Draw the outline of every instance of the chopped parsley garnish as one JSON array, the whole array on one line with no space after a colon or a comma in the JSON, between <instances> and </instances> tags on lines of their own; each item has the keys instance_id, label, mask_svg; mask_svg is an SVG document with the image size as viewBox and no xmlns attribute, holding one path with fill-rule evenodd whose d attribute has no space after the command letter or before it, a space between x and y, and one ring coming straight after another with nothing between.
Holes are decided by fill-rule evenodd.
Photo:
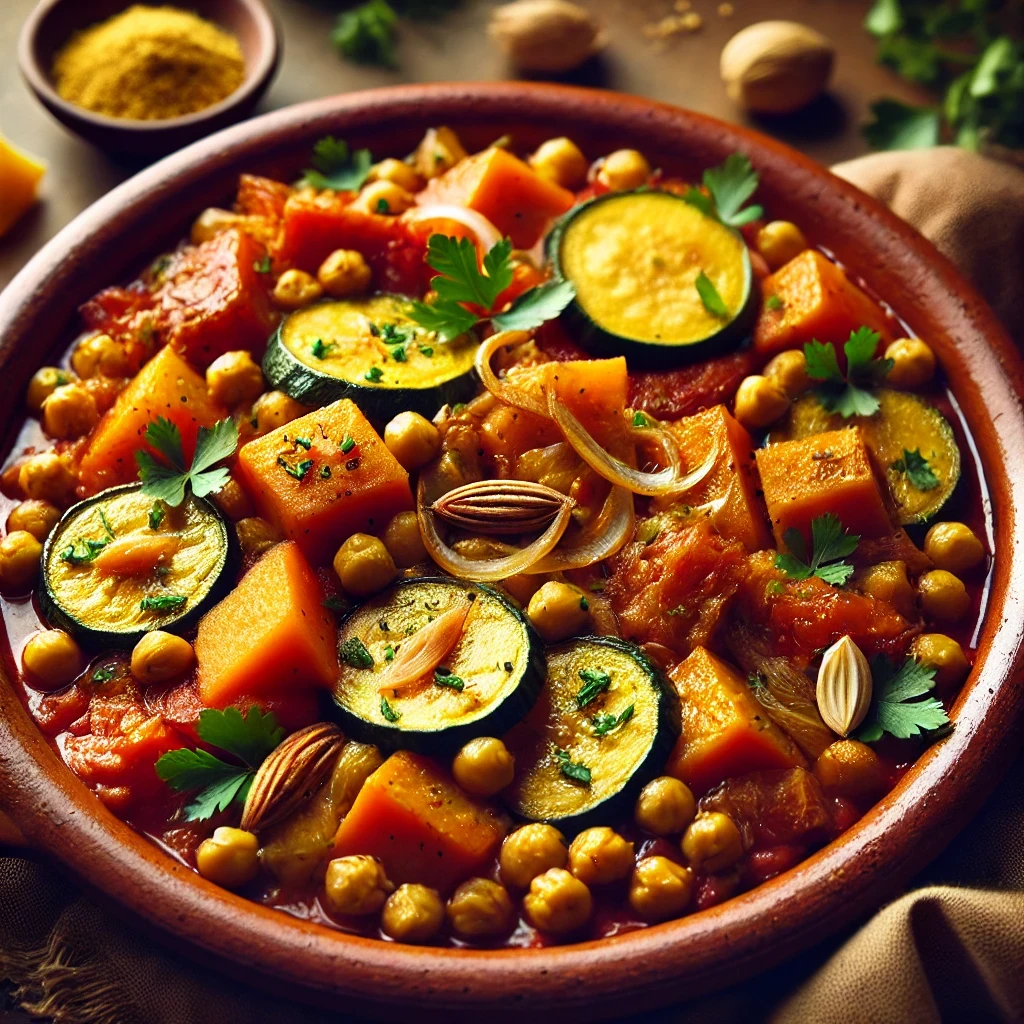
<instances>
[{"instance_id":1,"label":"chopped parsley garnish","mask_svg":"<svg viewBox=\"0 0 1024 1024\"><path fill-rule=\"evenodd\" d=\"M702 269L695 281L695 287L705 309L714 316L721 318L727 318L730 314L727 306L712 282Z\"/></svg>"},{"instance_id":2,"label":"chopped parsley garnish","mask_svg":"<svg viewBox=\"0 0 1024 1024\"><path fill-rule=\"evenodd\" d=\"M383 376L383 370L378 366L372 366L364 375L364 379L374 383L379 382Z\"/></svg>"},{"instance_id":3,"label":"chopped parsley garnish","mask_svg":"<svg viewBox=\"0 0 1024 1024\"><path fill-rule=\"evenodd\" d=\"M610 713L599 713L593 717L592 722L595 736L603 736L629 721L633 716L635 708L631 703L617 716Z\"/></svg>"},{"instance_id":4,"label":"chopped parsley garnish","mask_svg":"<svg viewBox=\"0 0 1024 1024\"><path fill-rule=\"evenodd\" d=\"M191 466L186 469L183 455L181 435L176 425L162 416L148 424L145 434L145 441L162 456L165 462L158 461L149 451L141 450L135 453L140 478L143 482L142 493L176 507L183 503L188 487L196 497L203 497L221 490L231 477L227 468L215 465L234 453L238 443L238 432L234 421L229 418L217 422L212 428L200 427Z\"/></svg>"},{"instance_id":5,"label":"chopped parsley garnish","mask_svg":"<svg viewBox=\"0 0 1024 1024\"><path fill-rule=\"evenodd\" d=\"M772 294L765 299L765 308L769 310L774 311L781 309L784 305L782 299L776 294Z\"/></svg>"},{"instance_id":6,"label":"chopped parsley garnish","mask_svg":"<svg viewBox=\"0 0 1024 1024\"><path fill-rule=\"evenodd\" d=\"M483 258L484 272L479 269L476 246L469 239L433 234L428 241L427 263L440 274L430 282L438 297L431 303L415 301L411 307L410 318L422 327L435 333L440 341L447 342L466 333L483 320L490 319L498 330L530 330L559 315L575 296L574 286L568 281L548 282L531 289L522 295L507 312L497 313L494 308L499 297L513 281L512 242L507 237L496 243ZM482 308L488 312L482 317L465 307L465 302Z\"/></svg>"},{"instance_id":7,"label":"chopped parsley garnish","mask_svg":"<svg viewBox=\"0 0 1024 1024\"><path fill-rule=\"evenodd\" d=\"M203 821L233 805L243 805L258 767L284 738L285 730L279 726L275 714L264 714L253 705L243 717L237 707L224 710L204 709L199 716L196 732L202 741L236 759L242 764L230 763L203 749L177 749L162 755L155 764L156 774L175 791L197 791L191 803L185 806L185 821Z\"/></svg>"},{"instance_id":8,"label":"chopped parsley garnish","mask_svg":"<svg viewBox=\"0 0 1024 1024\"><path fill-rule=\"evenodd\" d=\"M331 476L331 469L330 465L324 464L321 468L319 472L319 477L322 479L329 479Z\"/></svg>"},{"instance_id":9,"label":"chopped parsley garnish","mask_svg":"<svg viewBox=\"0 0 1024 1024\"><path fill-rule=\"evenodd\" d=\"M104 683L109 681L115 677L115 672L108 667L102 666L94 671L91 678L94 683Z\"/></svg>"},{"instance_id":10,"label":"chopped parsley garnish","mask_svg":"<svg viewBox=\"0 0 1024 1024\"><path fill-rule=\"evenodd\" d=\"M395 648L390 644L386 646L384 653L384 659L389 662L393 660L395 656Z\"/></svg>"},{"instance_id":11,"label":"chopped parsley garnish","mask_svg":"<svg viewBox=\"0 0 1024 1024\"><path fill-rule=\"evenodd\" d=\"M376 207L376 212L379 214L388 214L390 211L390 206L386 198L381 197L377 200Z\"/></svg>"},{"instance_id":12,"label":"chopped parsley garnish","mask_svg":"<svg viewBox=\"0 0 1024 1024\"><path fill-rule=\"evenodd\" d=\"M379 65L390 68L397 67L395 44L397 14L386 0L367 0L369 1L340 14L330 40L344 58L358 63ZM359 188L350 185L346 188Z\"/></svg>"},{"instance_id":13,"label":"chopped parsley garnish","mask_svg":"<svg viewBox=\"0 0 1024 1024\"><path fill-rule=\"evenodd\" d=\"M584 611L588 611L590 606L588 601L585 596L581 596L579 602L580 609Z\"/></svg>"},{"instance_id":14,"label":"chopped parsley garnish","mask_svg":"<svg viewBox=\"0 0 1024 1024\"><path fill-rule=\"evenodd\" d=\"M282 456L278 456L277 461L277 465L281 466L287 474L298 480L302 481L314 464L314 460L310 459L304 459L294 465L290 463Z\"/></svg>"},{"instance_id":15,"label":"chopped parsley garnish","mask_svg":"<svg viewBox=\"0 0 1024 1024\"><path fill-rule=\"evenodd\" d=\"M428 346L420 346L419 349L420 353L426 357L430 358L433 354L433 348Z\"/></svg>"},{"instance_id":16,"label":"chopped parsley garnish","mask_svg":"<svg viewBox=\"0 0 1024 1024\"><path fill-rule=\"evenodd\" d=\"M934 688L936 670L908 656L898 668L883 655L876 655L871 662L874 697L867 717L857 733L857 738L864 742L874 742L887 733L899 739L906 739L945 729L952 725L940 702L933 697L917 700Z\"/></svg>"},{"instance_id":17,"label":"chopped parsley garnish","mask_svg":"<svg viewBox=\"0 0 1024 1024\"><path fill-rule=\"evenodd\" d=\"M373 162L369 149L362 149L351 152L345 141L328 136L317 141L313 146L312 169L307 169L298 184L318 189L328 189L338 191L354 191L359 189L368 175Z\"/></svg>"},{"instance_id":18,"label":"chopped parsley garnish","mask_svg":"<svg viewBox=\"0 0 1024 1024\"><path fill-rule=\"evenodd\" d=\"M308 452L312 446L312 439L307 437L294 437L294 443Z\"/></svg>"},{"instance_id":19,"label":"chopped parsley garnish","mask_svg":"<svg viewBox=\"0 0 1024 1024\"><path fill-rule=\"evenodd\" d=\"M340 660L352 668L361 669L371 669L374 664L374 659L362 641L357 637L351 637L340 644L338 649Z\"/></svg>"},{"instance_id":20,"label":"chopped parsley garnish","mask_svg":"<svg viewBox=\"0 0 1024 1024\"><path fill-rule=\"evenodd\" d=\"M76 566L91 563L110 542L110 537L105 537L98 540L79 538L62 550L59 557L63 561Z\"/></svg>"},{"instance_id":21,"label":"chopped parsley garnish","mask_svg":"<svg viewBox=\"0 0 1024 1024\"><path fill-rule=\"evenodd\" d=\"M758 205L743 208L743 204L752 196L758 185L759 177L746 156L735 152L729 156L720 167L705 169L702 180L707 194L694 186L682 197L706 215L717 219L728 226L736 228L760 217L764 209Z\"/></svg>"},{"instance_id":22,"label":"chopped parsley garnish","mask_svg":"<svg viewBox=\"0 0 1024 1024\"><path fill-rule=\"evenodd\" d=\"M166 514L166 507L159 501L155 501L150 510L148 517L148 525L151 530L158 530L165 518Z\"/></svg>"},{"instance_id":23,"label":"chopped parsley garnish","mask_svg":"<svg viewBox=\"0 0 1024 1024\"><path fill-rule=\"evenodd\" d=\"M386 697L381 697L380 709L382 717L387 721L391 723L395 723L401 718L401 714L392 707Z\"/></svg>"},{"instance_id":24,"label":"chopped parsley garnish","mask_svg":"<svg viewBox=\"0 0 1024 1024\"><path fill-rule=\"evenodd\" d=\"M321 603L323 607L329 610L337 612L347 611L350 606L349 602L343 597L336 595L332 595L325 598Z\"/></svg>"},{"instance_id":25,"label":"chopped parsley garnish","mask_svg":"<svg viewBox=\"0 0 1024 1024\"><path fill-rule=\"evenodd\" d=\"M407 331L395 323L384 323L378 329L382 340L387 344L397 344L406 342L408 339Z\"/></svg>"},{"instance_id":26,"label":"chopped parsley garnish","mask_svg":"<svg viewBox=\"0 0 1024 1024\"><path fill-rule=\"evenodd\" d=\"M328 356L334 347L334 344L325 344L321 338L317 338L311 346L311 353L316 358L322 360Z\"/></svg>"},{"instance_id":27,"label":"chopped parsley garnish","mask_svg":"<svg viewBox=\"0 0 1024 1024\"><path fill-rule=\"evenodd\" d=\"M264 274L270 274L272 267L270 255L264 255L260 260L254 261L253 268L257 273Z\"/></svg>"},{"instance_id":28,"label":"chopped parsley garnish","mask_svg":"<svg viewBox=\"0 0 1024 1024\"><path fill-rule=\"evenodd\" d=\"M870 416L879 409L878 398L864 387L880 386L893 365L893 360L874 356L881 340L879 334L864 326L851 332L850 339L842 346L848 363L845 378L840 370L834 345L813 340L804 346L808 377L818 382L815 392L826 411L848 417L856 415Z\"/></svg>"},{"instance_id":29,"label":"chopped parsley garnish","mask_svg":"<svg viewBox=\"0 0 1024 1024\"><path fill-rule=\"evenodd\" d=\"M937 488L941 482L932 469L927 459L923 456L919 448L912 451L904 449L902 459L898 459L891 463L889 468L900 473L904 473L912 486L923 492Z\"/></svg>"},{"instance_id":30,"label":"chopped parsley garnish","mask_svg":"<svg viewBox=\"0 0 1024 1024\"><path fill-rule=\"evenodd\" d=\"M434 680L436 685L449 688L460 692L465 688L465 683L463 679L453 674L445 666L440 666L434 670Z\"/></svg>"},{"instance_id":31,"label":"chopped parsley garnish","mask_svg":"<svg viewBox=\"0 0 1024 1024\"><path fill-rule=\"evenodd\" d=\"M149 595L140 600L140 611L166 612L176 611L183 607L187 600L186 596L174 594Z\"/></svg>"},{"instance_id":32,"label":"chopped parsley garnish","mask_svg":"<svg viewBox=\"0 0 1024 1024\"><path fill-rule=\"evenodd\" d=\"M592 781L592 773L590 768L581 762L574 762L571 758L569 752L561 748L555 748L555 754L561 774L573 781L589 786Z\"/></svg>"},{"instance_id":33,"label":"chopped parsley garnish","mask_svg":"<svg viewBox=\"0 0 1024 1024\"><path fill-rule=\"evenodd\" d=\"M783 538L791 553L776 553L775 566L792 579L800 580L815 576L833 585L843 585L854 572L854 567L843 560L854 552L859 542L859 536L846 533L838 516L832 512L813 519L811 523L812 545L812 556L809 560L803 536L798 529L792 528L785 531Z\"/></svg>"},{"instance_id":34,"label":"chopped parsley garnish","mask_svg":"<svg viewBox=\"0 0 1024 1024\"><path fill-rule=\"evenodd\" d=\"M110 539L114 539L115 535L104 510L100 507L99 511L99 515L103 526L106 533Z\"/></svg>"},{"instance_id":35,"label":"chopped parsley garnish","mask_svg":"<svg viewBox=\"0 0 1024 1024\"><path fill-rule=\"evenodd\" d=\"M648 416L643 411L634 411L632 419L632 426L640 428L645 428L650 426L651 422Z\"/></svg>"},{"instance_id":36,"label":"chopped parsley garnish","mask_svg":"<svg viewBox=\"0 0 1024 1024\"><path fill-rule=\"evenodd\" d=\"M584 668L578 673L584 684L575 696L577 708L581 709L587 706L601 694L609 689L611 682L610 674L602 669Z\"/></svg>"},{"instance_id":37,"label":"chopped parsley garnish","mask_svg":"<svg viewBox=\"0 0 1024 1024\"><path fill-rule=\"evenodd\" d=\"M397 362L403 363L407 361L407 355L404 345L399 345L390 349L389 352L390 356Z\"/></svg>"},{"instance_id":38,"label":"chopped parsley garnish","mask_svg":"<svg viewBox=\"0 0 1024 1024\"><path fill-rule=\"evenodd\" d=\"M340 450L345 454L349 454L355 446L355 440L350 436L347 435L342 441L340 445Z\"/></svg>"}]
</instances>

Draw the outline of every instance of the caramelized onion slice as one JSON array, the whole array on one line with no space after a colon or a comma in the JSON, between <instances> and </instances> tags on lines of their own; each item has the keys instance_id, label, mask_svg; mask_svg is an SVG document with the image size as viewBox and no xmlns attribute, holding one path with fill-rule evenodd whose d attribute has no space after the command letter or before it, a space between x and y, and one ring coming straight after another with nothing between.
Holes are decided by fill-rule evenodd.
<instances>
[{"instance_id":1,"label":"caramelized onion slice","mask_svg":"<svg viewBox=\"0 0 1024 1024\"><path fill-rule=\"evenodd\" d=\"M460 223L474 234L481 249L485 254L502 239L502 235L491 221L478 212L466 207L447 204L429 204L409 209L403 216L405 220L412 222L438 220L447 220Z\"/></svg>"},{"instance_id":2,"label":"caramelized onion slice","mask_svg":"<svg viewBox=\"0 0 1024 1024\"><path fill-rule=\"evenodd\" d=\"M467 600L464 605L446 611L421 628L401 644L398 655L378 678L380 693L401 691L413 685L441 665L461 638L469 612L474 604Z\"/></svg>"},{"instance_id":3,"label":"caramelized onion slice","mask_svg":"<svg viewBox=\"0 0 1024 1024\"><path fill-rule=\"evenodd\" d=\"M635 522L633 493L623 487L612 487L597 518L582 533L576 543L554 551L537 561L528 570L520 570L529 574L558 572L587 567L610 557L619 551L632 538Z\"/></svg>"},{"instance_id":4,"label":"caramelized onion slice","mask_svg":"<svg viewBox=\"0 0 1024 1024\"><path fill-rule=\"evenodd\" d=\"M495 352L502 347L519 345L529 340L531 336L528 331L502 331L485 340L479 347L476 354L475 367L477 374L486 389L498 399L508 404L534 413L545 418L549 417L548 409L542 395L538 395L507 380L500 380L491 368L491 360Z\"/></svg>"}]
</instances>

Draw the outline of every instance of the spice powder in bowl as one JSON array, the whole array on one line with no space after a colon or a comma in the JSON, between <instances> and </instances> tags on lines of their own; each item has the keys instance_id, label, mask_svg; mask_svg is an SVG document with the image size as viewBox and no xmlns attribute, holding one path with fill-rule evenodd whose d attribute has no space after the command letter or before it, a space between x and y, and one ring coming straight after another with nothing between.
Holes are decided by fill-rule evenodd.
<instances>
[{"instance_id":1,"label":"spice powder in bowl","mask_svg":"<svg viewBox=\"0 0 1024 1024\"><path fill-rule=\"evenodd\" d=\"M99 114L119 119L164 120L195 113L222 101L244 83L244 61L238 40L231 34L192 13L169 6L151 7L136 5L109 19L75 34L56 56L53 68L53 82L61 98Z\"/></svg>"}]
</instances>

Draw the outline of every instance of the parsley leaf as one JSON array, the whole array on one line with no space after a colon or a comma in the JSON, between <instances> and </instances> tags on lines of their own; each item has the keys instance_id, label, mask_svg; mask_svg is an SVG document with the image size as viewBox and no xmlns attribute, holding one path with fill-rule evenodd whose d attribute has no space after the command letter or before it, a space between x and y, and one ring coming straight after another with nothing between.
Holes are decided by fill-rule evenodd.
<instances>
[{"instance_id":1,"label":"parsley leaf","mask_svg":"<svg viewBox=\"0 0 1024 1024\"><path fill-rule=\"evenodd\" d=\"M465 686L464 680L453 674L446 668L442 666L434 670L434 681L436 685L449 688L461 692Z\"/></svg>"},{"instance_id":2,"label":"parsley leaf","mask_svg":"<svg viewBox=\"0 0 1024 1024\"><path fill-rule=\"evenodd\" d=\"M197 730L200 740L236 756L254 770L284 738L285 732L272 712L264 714L257 706L251 706L244 715L236 708L228 708L222 711L207 709L200 712Z\"/></svg>"},{"instance_id":3,"label":"parsley leaf","mask_svg":"<svg viewBox=\"0 0 1024 1024\"><path fill-rule=\"evenodd\" d=\"M150 595L142 598L140 602L140 610L169 613L178 610L184 606L187 600L186 596L174 594L166 594L164 595Z\"/></svg>"},{"instance_id":4,"label":"parsley leaf","mask_svg":"<svg viewBox=\"0 0 1024 1024\"><path fill-rule=\"evenodd\" d=\"M512 248L512 242L506 238L496 243L484 257L484 274L479 270L476 246L467 238L452 238L436 233L428 239L427 263L441 275L431 282L434 289L442 299L476 304L489 310L499 294L512 283L512 269L509 262Z\"/></svg>"},{"instance_id":5,"label":"parsley leaf","mask_svg":"<svg viewBox=\"0 0 1024 1024\"><path fill-rule=\"evenodd\" d=\"M713 315L722 318L730 317L729 310L724 301L712 282L702 269L695 281L695 287L706 310Z\"/></svg>"},{"instance_id":6,"label":"parsley leaf","mask_svg":"<svg viewBox=\"0 0 1024 1024\"><path fill-rule=\"evenodd\" d=\"M933 690L936 668L919 663L912 657L907 657L898 668L883 655L873 657L871 664L874 693L873 703L865 721L857 733L857 738L864 742L875 742L886 732L897 738L906 739L949 727L951 723L940 702L933 697L922 700L913 700Z\"/></svg>"},{"instance_id":7,"label":"parsley leaf","mask_svg":"<svg viewBox=\"0 0 1024 1024\"><path fill-rule=\"evenodd\" d=\"M893 365L892 359L875 358L874 354L881 340L878 334L865 326L852 332L843 347L847 362L847 372L845 378L839 367L834 345L820 343L816 339L804 345L804 352L810 378L819 382L815 392L826 411L839 414L846 418L856 415L870 416L879 409L878 398L861 385L874 386L881 384Z\"/></svg>"},{"instance_id":8,"label":"parsley leaf","mask_svg":"<svg viewBox=\"0 0 1024 1024\"><path fill-rule=\"evenodd\" d=\"M166 514L165 506L159 501L154 501L152 506L148 515L148 524L150 529L155 531L159 529L165 518Z\"/></svg>"},{"instance_id":9,"label":"parsley leaf","mask_svg":"<svg viewBox=\"0 0 1024 1024\"><path fill-rule=\"evenodd\" d=\"M357 63L378 65L390 68L398 67L395 49L397 14L386 0L370 0L341 14L331 35L331 40L342 56Z\"/></svg>"},{"instance_id":10,"label":"parsley leaf","mask_svg":"<svg viewBox=\"0 0 1024 1024\"><path fill-rule=\"evenodd\" d=\"M919 448L912 451L904 449L902 459L898 459L890 464L890 468L898 472L905 473L911 485L920 490L925 491L935 489L940 485L940 481L932 469L926 458L922 456Z\"/></svg>"},{"instance_id":11,"label":"parsley leaf","mask_svg":"<svg viewBox=\"0 0 1024 1024\"><path fill-rule=\"evenodd\" d=\"M61 560L75 566L91 563L110 542L110 536L97 540L79 538L62 550L59 556Z\"/></svg>"},{"instance_id":12,"label":"parsley leaf","mask_svg":"<svg viewBox=\"0 0 1024 1024\"><path fill-rule=\"evenodd\" d=\"M293 465L286 460L283 456L278 456L276 464L283 468L288 475L300 481L304 479L306 475L313 466L315 460L311 459L304 459Z\"/></svg>"},{"instance_id":13,"label":"parsley leaf","mask_svg":"<svg viewBox=\"0 0 1024 1024\"><path fill-rule=\"evenodd\" d=\"M815 576L833 585L843 585L854 572L853 566L842 560L854 552L859 542L859 536L846 533L838 516L832 512L812 519L811 526L813 555L809 560L803 535L793 527L784 532L784 540L791 553L776 553L775 566L792 579L805 579Z\"/></svg>"},{"instance_id":14,"label":"parsley leaf","mask_svg":"<svg viewBox=\"0 0 1024 1024\"><path fill-rule=\"evenodd\" d=\"M380 710L383 718L388 722L395 723L401 718L401 714L391 706L386 697L381 697Z\"/></svg>"},{"instance_id":15,"label":"parsley leaf","mask_svg":"<svg viewBox=\"0 0 1024 1024\"><path fill-rule=\"evenodd\" d=\"M498 330L531 330L556 317L571 303L575 296L575 286L570 280L546 282L529 290L519 297L508 311L492 317L492 322Z\"/></svg>"},{"instance_id":16,"label":"parsley leaf","mask_svg":"<svg viewBox=\"0 0 1024 1024\"><path fill-rule=\"evenodd\" d=\"M699 209L706 215L713 216L730 227L739 227L763 215L763 208L757 204L743 209L743 204L752 196L758 185L759 178L746 155L735 153L729 156L721 166L705 170L702 181L711 199L698 189L692 188L683 196L685 200Z\"/></svg>"},{"instance_id":17,"label":"parsley leaf","mask_svg":"<svg viewBox=\"0 0 1024 1024\"><path fill-rule=\"evenodd\" d=\"M351 637L340 644L338 651L340 659L346 664L353 668L362 669L372 668L374 664L374 659L362 641L357 637Z\"/></svg>"},{"instance_id":18,"label":"parsley leaf","mask_svg":"<svg viewBox=\"0 0 1024 1024\"><path fill-rule=\"evenodd\" d=\"M603 736L629 721L633 716L635 708L631 703L617 716L610 713L601 713L593 717L592 722L595 736Z\"/></svg>"},{"instance_id":19,"label":"parsley leaf","mask_svg":"<svg viewBox=\"0 0 1024 1024\"><path fill-rule=\"evenodd\" d=\"M863 127L863 134L871 147L878 150L896 150L930 148L938 145L940 130L940 112L935 108L915 108L893 99L880 99L870 105L872 119Z\"/></svg>"},{"instance_id":20,"label":"parsley leaf","mask_svg":"<svg viewBox=\"0 0 1024 1024\"><path fill-rule=\"evenodd\" d=\"M569 752L561 748L555 748L555 754L561 774L573 781L589 786L592 781L592 773L590 768L581 762L574 762L571 758Z\"/></svg>"},{"instance_id":21,"label":"parsley leaf","mask_svg":"<svg viewBox=\"0 0 1024 1024\"><path fill-rule=\"evenodd\" d=\"M575 696L577 708L582 709L591 703L599 694L608 690L611 683L611 678L608 672L602 669L584 668L578 673L584 684Z\"/></svg>"},{"instance_id":22,"label":"parsley leaf","mask_svg":"<svg viewBox=\"0 0 1024 1024\"><path fill-rule=\"evenodd\" d=\"M312 168L305 171L297 185L323 190L348 191L358 190L369 174L372 164L372 156L368 148L350 152L348 144L343 140L328 136L317 141L313 146Z\"/></svg>"},{"instance_id":23,"label":"parsley leaf","mask_svg":"<svg viewBox=\"0 0 1024 1024\"><path fill-rule=\"evenodd\" d=\"M158 461L149 451L141 450L135 453L140 478L143 482L142 492L175 508L185 500L186 491L189 487L195 496L204 497L223 488L229 479L229 471L224 467L214 468L216 464L234 453L238 442L238 430L231 417L218 422L212 428L200 427L191 466L185 470L180 431L175 424L161 416L148 425L144 436L148 444L164 457L165 462Z\"/></svg>"},{"instance_id":24,"label":"parsley leaf","mask_svg":"<svg viewBox=\"0 0 1024 1024\"><path fill-rule=\"evenodd\" d=\"M776 311L782 308L784 304L781 298L776 294L772 294L767 297L764 304L766 309L773 311Z\"/></svg>"}]
</instances>

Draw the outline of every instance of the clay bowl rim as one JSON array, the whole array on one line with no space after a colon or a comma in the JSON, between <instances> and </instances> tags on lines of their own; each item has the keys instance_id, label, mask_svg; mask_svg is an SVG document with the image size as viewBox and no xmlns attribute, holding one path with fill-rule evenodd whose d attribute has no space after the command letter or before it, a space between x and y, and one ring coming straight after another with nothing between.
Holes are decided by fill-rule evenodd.
<instances>
[{"instance_id":1,"label":"clay bowl rim","mask_svg":"<svg viewBox=\"0 0 1024 1024\"><path fill-rule=\"evenodd\" d=\"M1024 527L1015 510L1024 507L1024 477L1018 458L1024 447L1024 363L990 309L933 246L876 202L797 152L759 134L676 108L619 94L535 84L449 84L384 89L315 101L253 119L194 145L139 174L90 207L43 249L0 296L0 369L16 394L70 321L76 303L157 248L156 228L139 240L158 209L180 229L202 205L226 194L239 169L266 170L277 157L294 173L312 141L325 133L344 135L354 144L405 145L429 124L447 123L486 141L508 129L538 139L564 132L605 146L635 144L662 158L708 166L736 149L747 153L762 174L761 196L774 216L793 216L869 282L887 281L886 296L911 327L935 344L968 418L990 491L995 529L995 563L976 669L952 710L957 726L948 738L925 751L896 788L838 840L779 877L706 912L613 938L549 949L478 951L410 947L341 934L246 901L206 882L116 820L57 759L29 717L5 674L0 672L0 802L27 838L176 949L254 984L312 1002L380 1017L411 1009L428 1019L483 1010L497 1019L519 1019L525 1011L547 1017L585 1008L590 1019L603 1019L723 987L790 956L874 909L948 842L993 788L1015 753L1024 696L1017 692L1024 635ZM11 409L5 418L8 435L21 414Z\"/></svg>"},{"instance_id":2,"label":"clay bowl rim","mask_svg":"<svg viewBox=\"0 0 1024 1024\"><path fill-rule=\"evenodd\" d=\"M94 130L125 136L129 135L146 136L152 139L160 135L189 130L208 122L216 121L235 110L256 102L276 71L281 55L281 33L276 21L262 0L229 0L254 27L258 42L256 58L251 67L247 61L242 84L221 101L194 113L158 120L116 118L101 114L65 100L53 85L49 69L42 64L41 56L52 57L56 47L40 53L40 35L46 21L58 8L74 4L78 6L83 28L95 23L97 18L86 13L93 5L86 0L41 0L23 24L18 41L18 57L21 73L36 97L68 126L87 125ZM223 22L209 13L200 15L225 29Z\"/></svg>"}]
</instances>

